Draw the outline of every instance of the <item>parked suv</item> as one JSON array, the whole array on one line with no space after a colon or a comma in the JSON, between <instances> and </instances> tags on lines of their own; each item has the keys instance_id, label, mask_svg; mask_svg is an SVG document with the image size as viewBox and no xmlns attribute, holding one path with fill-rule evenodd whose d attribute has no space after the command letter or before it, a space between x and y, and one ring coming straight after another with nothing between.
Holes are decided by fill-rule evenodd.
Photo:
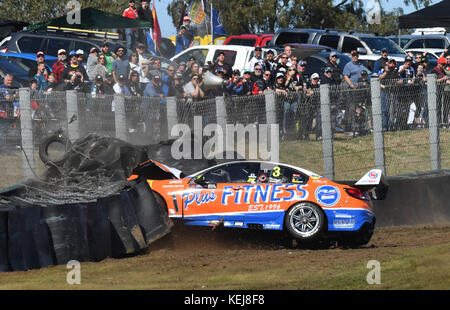
<instances>
[{"instance_id":1,"label":"parked suv","mask_svg":"<svg viewBox=\"0 0 450 310\"><path fill-rule=\"evenodd\" d=\"M22 32L11 33L11 39L4 42L2 46L0 46L0 52L17 53L28 53L35 54L39 51L43 51L47 55L53 56L57 57L57 51L60 49L64 49L68 52L72 50L83 50L86 56L88 55L91 48L94 47L100 49L104 40L99 38L89 37L82 37L74 34L40 31L22 31ZM117 41L115 42L110 42L110 50L113 50L120 43L125 46L122 42Z\"/></svg>"},{"instance_id":2,"label":"parked suv","mask_svg":"<svg viewBox=\"0 0 450 310\"><path fill-rule=\"evenodd\" d=\"M427 35L415 36L409 40L409 42L403 46L404 50L411 49L424 49L430 51L441 51L449 48L450 44L450 34L442 35L444 34L430 34L432 35Z\"/></svg>"},{"instance_id":3,"label":"parked suv","mask_svg":"<svg viewBox=\"0 0 450 310\"><path fill-rule=\"evenodd\" d=\"M365 34L350 32L340 32L333 30L307 29L283 29L278 30L275 34L270 44L279 45L290 43L309 43L322 45L330 47L342 53L349 55L352 50L357 50L360 54L360 60L368 69L372 70L375 61L381 57L381 51L384 47L388 50L389 56L399 62L403 62L406 55L404 51L394 42L388 38L376 36L371 34Z\"/></svg>"}]
</instances>

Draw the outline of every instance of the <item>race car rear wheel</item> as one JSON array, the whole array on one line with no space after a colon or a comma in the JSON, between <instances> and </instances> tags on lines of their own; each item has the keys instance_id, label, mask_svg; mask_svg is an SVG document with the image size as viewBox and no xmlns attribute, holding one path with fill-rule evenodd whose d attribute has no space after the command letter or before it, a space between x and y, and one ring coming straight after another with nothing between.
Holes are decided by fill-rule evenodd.
<instances>
[{"instance_id":1,"label":"race car rear wheel","mask_svg":"<svg viewBox=\"0 0 450 310\"><path fill-rule=\"evenodd\" d=\"M322 233L326 223L324 212L316 205L310 202L300 202L291 207L288 211L285 218L285 225L286 229L290 234L291 236L299 241L312 241L317 239Z\"/></svg>"}]
</instances>

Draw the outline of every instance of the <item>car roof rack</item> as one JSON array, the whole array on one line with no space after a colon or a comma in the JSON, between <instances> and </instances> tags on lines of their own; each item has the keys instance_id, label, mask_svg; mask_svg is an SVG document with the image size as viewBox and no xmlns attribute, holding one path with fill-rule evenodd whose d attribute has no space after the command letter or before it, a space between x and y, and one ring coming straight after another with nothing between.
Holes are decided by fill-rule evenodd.
<instances>
[{"instance_id":1,"label":"car roof rack","mask_svg":"<svg viewBox=\"0 0 450 310\"><path fill-rule=\"evenodd\" d=\"M89 30L72 28L66 28L60 27L48 26L46 31L53 32L65 35L69 35L84 36L92 38L107 39L119 39L119 33L110 32L104 31Z\"/></svg>"}]
</instances>

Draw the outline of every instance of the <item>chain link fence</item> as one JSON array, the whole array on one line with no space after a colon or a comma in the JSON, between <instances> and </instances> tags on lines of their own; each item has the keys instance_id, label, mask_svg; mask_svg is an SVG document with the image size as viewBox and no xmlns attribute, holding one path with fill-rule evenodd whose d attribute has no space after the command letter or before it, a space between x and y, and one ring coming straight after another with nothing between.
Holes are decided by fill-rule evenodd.
<instances>
[{"instance_id":1,"label":"chain link fence","mask_svg":"<svg viewBox=\"0 0 450 310\"><path fill-rule=\"evenodd\" d=\"M39 146L45 138L59 129L73 141L89 133L118 138L137 145L155 144L170 138L178 138L171 130L176 124L184 124L194 132L196 127L202 131L206 126L217 124L226 132L225 126L232 126L238 138L233 143L234 150L243 145L247 146L242 156L248 159L268 159L298 166L334 179L357 179L370 169L376 167L382 169L388 176L420 171L450 168L450 132L449 128L450 84L436 82L435 76L429 76L427 81L419 80L412 82L405 80L386 81L375 79L354 89L342 85L332 86L322 85L309 91L267 93L255 96L227 96L200 100L169 98L126 97L119 95L96 95L80 93L76 91L41 93L27 89L9 90L0 95L0 168L2 172L0 186L4 187L19 183L25 178L40 176L45 169L39 158ZM266 157L261 150L270 153L271 158ZM257 153L250 149L257 146ZM269 128L262 125L276 125Z\"/></svg>"}]
</instances>

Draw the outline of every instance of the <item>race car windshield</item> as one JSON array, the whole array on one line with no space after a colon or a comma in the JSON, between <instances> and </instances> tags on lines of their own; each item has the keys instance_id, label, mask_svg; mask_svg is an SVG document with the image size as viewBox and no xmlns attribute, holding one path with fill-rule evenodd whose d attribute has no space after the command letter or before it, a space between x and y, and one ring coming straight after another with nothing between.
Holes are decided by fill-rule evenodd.
<instances>
[{"instance_id":1,"label":"race car windshield","mask_svg":"<svg viewBox=\"0 0 450 310\"><path fill-rule=\"evenodd\" d=\"M405 52L397 45L391 40L390 39L374 37L362 37L361 40L365 42L374 53L381 54L382 48L386 48L388 52L388 54L405 54Z\"/></svg>"}]
</instances>

